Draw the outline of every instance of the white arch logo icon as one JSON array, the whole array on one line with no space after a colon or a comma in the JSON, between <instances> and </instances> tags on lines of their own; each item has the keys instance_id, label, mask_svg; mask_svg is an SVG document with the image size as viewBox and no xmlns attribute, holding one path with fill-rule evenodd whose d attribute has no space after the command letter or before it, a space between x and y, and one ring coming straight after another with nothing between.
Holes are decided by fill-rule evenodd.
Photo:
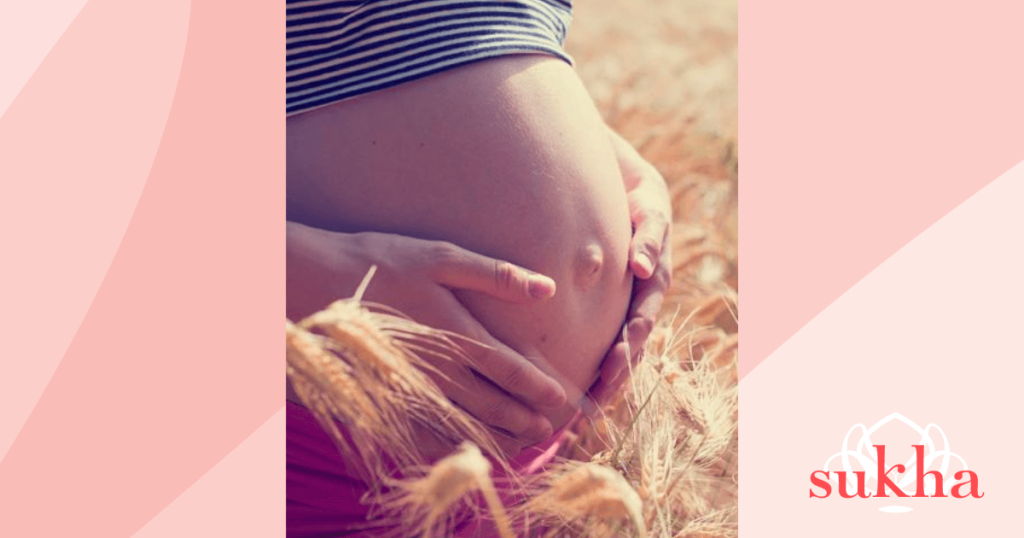
<instances>
[{"instance_id":1,"label":"white arch logo icon","mask_svg":"<svg viewBox=\"0 0 1024 538\"><path fill-rule=\"evenodd\" d=\"M948 438L937 424L929 424L923 428L899 413L892 413L869 428L857 423L846 433L841 450L827 459L822 469L811 474L810 498L829 497L833 484L842 498L897 497L929 497L980 498L985 494L978 491L978 474L968 469L965 459L950 450ZM885 461L885 446L875 444L871 437L878 429L894 420L903 423L920 435L920 441L913 446L915 453L905 463L888 466ZM886 512L908 512L911 508L900 506L887 506L879 509ZM961 468L955 472L949 472L952 459L958 460ZM830 467L836 459L843 465L841 470L831 471ZM851 439L858 430L862 433L855 445L851 447ZM929 470L936 460L940 460L937 470ZM862 470L854 470L852 463L854 459ZM942 444L938 444L932 436L937 433Z\"/></svg>"}]
</instances>

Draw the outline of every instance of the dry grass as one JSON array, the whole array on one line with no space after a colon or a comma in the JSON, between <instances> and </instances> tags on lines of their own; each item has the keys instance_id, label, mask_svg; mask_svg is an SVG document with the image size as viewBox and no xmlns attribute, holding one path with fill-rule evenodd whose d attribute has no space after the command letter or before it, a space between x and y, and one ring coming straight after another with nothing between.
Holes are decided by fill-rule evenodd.
<instances>
[{"instance_id":1,"label":"dry grass","mask_svg":"<svg viewBox=\"0 0 1024 538\"><path fill-rule=\"evenodd\" d=\"M448 531L452 515L465 507L488 514L502 533L510 523L537 536L582 536L723 537L736 535L737 455L738 256L737 251L737 3L715 0L579 1L567 46L604 119L661 171L669 185L674 209L674 281L660 321L627 388L603 408L597 418L580 421L568 434L556 464L537 477L509 482L518 495L506 495L503 507L490 484L490 461L505 466L501 457L485 460L476 446L491 456L499 453L485 427L450 404L423 373L417 352L446 353L458 360L458 346L446 335L418 326L395 314L366 308L354 299L339 301L325 311L287 327L288 374L301 397L346 454L362 462L376 496L370 496L410 534L443 535ZM452 446L470 440L459 452L430 468L409 440L424 427ZM385 462L394 462L403 472L403 480L385 479ZM341 433L333 421L341 423L351 434Z\"/></svg>"},{"instance_id":2,"label":"dry grass","mask_svg":"<svg viewBox=\"0 0 1024 538\"><path fill-rule=\"evenodd\" d=\"M423 327L394 314L376 312L355 298L342 300L296 324L286 323L287 372L297 394L339 446L348 461L362 463L363 478L371 487L365 501L373 506L375 517L393 522L395 535L446 536L468 509L491 520L498 535L509 538L514 528L547 536L733 536L735 529L736 473L736 395L734 338L700 338L708 329L691 327L696 313L683 321L670 316L660 323L645 350L645 356L632 373L629 387L601 409L600 417L578 423L554 464L537 476L518 477L501 457L487 428L448 401L426 374L415 350L448 348L451 357L460 356L448 335ZM427 431L452 446L463 439L457 452L430 466L416 437ZM492 480L492 460L503 466L505 501L500 498ZM493 458L486 459L477 446L483 446Z\"/></svg>"},{"instance_id":3,"label":"dry grass","mask_svg":"<svg viewBox=\"0 0 1024 538\"><path fill-rule=\"evenodd\" d=\"M406 534L419 534L423 536L445 536L451 527L450 517L463 502L470 509L476 511L477 507L469 498L470 494L477 491L481 493L492 520L496 522L496 531L501 538L513 538L514 534L503 504L491 479L491 464L473 443L463 442L456 453L442 459L429 468L425 476L412 479L395 481L390 495L383 496L380 501L390 512L397 515L401 522L398 527Z\"/></svg>"},{"instance_id":4,"label":"dry grass","mask_svg":"<svg viewBox=\"0 0 1024 538\"><path fill-rule=\"evenodd\" d=\"M294 324L286 320L286 343L287 375L297 396L309 408L349 461L354 462L361 478L377 490L391 474L387 469L393 467L403 470L425 467L428 460L422 449L425 436L433 435L438 446L456 446L467 440L494 456L501 453L490 432L484 425L451 403L425 373L433 368L419 357L422 352L456 361L464 357L453 336L422 326L382 306L367 305L360 301L362 291L376 268L370 271L355 297L336 301L324 309Z\"/></svg>"},{"instance_id":5,"label":"dry grass","mask_svg":"<svg viewBox=\"0 0 1024 538\"><path fill-rule=\"evenodd\" d=\"M524 520L532 518L537 524L547 527L547 536L561 535L612 536L629 526L639 536L647 536L647 526L643 513L643 501L623 475L611 467L594 462L573 462L562 463L540 477L535 494L522 506L520 517Z\"/></svg>"}]
</instances>

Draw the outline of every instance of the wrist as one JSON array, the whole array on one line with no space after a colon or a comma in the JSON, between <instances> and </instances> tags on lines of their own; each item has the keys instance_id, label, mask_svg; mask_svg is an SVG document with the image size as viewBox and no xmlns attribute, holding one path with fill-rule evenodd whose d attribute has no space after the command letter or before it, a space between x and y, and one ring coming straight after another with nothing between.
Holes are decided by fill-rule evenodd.
<instances>
[{"instance_id":1,"label":"wrist","mask_svg":"<svg viewBox=\"0 0 1024 538\"><path fill-rule=\"evenodd\" d=\"M352 296L371 264L356 248L354 234L327 231L288 221L286 236L286 311L289 319L298 320L325 307L337 299Z\"/></svg>"}]
</instances>

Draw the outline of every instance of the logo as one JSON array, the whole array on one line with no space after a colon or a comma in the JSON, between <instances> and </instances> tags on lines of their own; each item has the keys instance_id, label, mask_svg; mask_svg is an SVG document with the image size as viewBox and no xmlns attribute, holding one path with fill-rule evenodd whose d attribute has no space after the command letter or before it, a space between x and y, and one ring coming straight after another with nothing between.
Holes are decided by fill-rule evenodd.
<instances>
[{"instance_id":1,"label":"logo","mask_svg":"<svg viewBox=\"0 0 1024 538\"><path fill-rule=\"evenodd\" d=\"M855 424L847 433L840 451L827 459L822 470L812 471L811 476L810 498L828 498L835 489L842 498L950 497L960 499L969 497L980 498L985 495L980 490L978 474L968 469L965 459L950 450L948 439L942 429L933 423L922 428L899 413L892 413L868 429L862 424ZM904 423L920 436L920 442L910 444L914 454L904 464L898 463L890 466L886 461L887 445L874 443L870 436L884 425L895 420ZM906 512L913 509L901 506L887 506L879 509L885 512ZM854 448L850 449L850 438L859 429L862 433ZM942 437L940 450L931 436L936 432ZM838 459L843 469L833 471L830 466ZM951 473L951 463L958 463L959 470ZM931 469L936 463L938 468Z\"/></svg>"}]
</instances>

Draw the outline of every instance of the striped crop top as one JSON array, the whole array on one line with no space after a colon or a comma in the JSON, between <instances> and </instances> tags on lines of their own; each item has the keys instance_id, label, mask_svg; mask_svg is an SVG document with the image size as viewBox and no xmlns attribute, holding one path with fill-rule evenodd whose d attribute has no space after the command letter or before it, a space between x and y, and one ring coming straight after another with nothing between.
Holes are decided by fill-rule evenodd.
<instances>
[{"instance_id":1,"label":"striped crop top","mask_svg":"<svg viewBox=\"0 0 1024 538\"><path fill-rule=\"evenodd\" d=\"M546 53L573 62L561 48L572 13L570 0L287 0L287 115L293 115L367 93L388 88L476 61L517 53Z\"/></svg>"}]
</instances>

